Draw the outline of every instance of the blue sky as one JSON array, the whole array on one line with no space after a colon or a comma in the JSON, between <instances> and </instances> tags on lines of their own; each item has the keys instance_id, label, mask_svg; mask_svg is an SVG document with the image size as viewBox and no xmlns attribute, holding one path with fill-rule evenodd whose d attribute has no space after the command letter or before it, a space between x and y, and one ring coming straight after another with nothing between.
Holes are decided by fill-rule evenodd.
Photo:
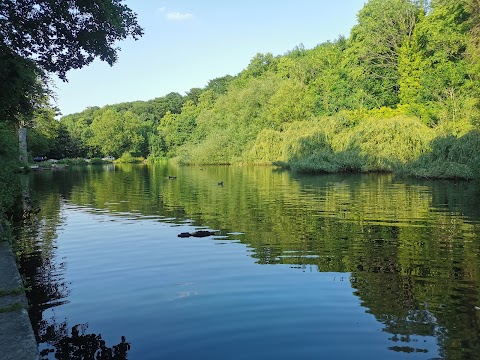
<instances>
[{"instance_id":1,"label":"blue sky","mask_svg":"<svg viewBox=\"0 0 480 360\"><path fill-rule=\"evenodd\" d=\"M229 74L235 75L244 69L255 54L271 52L275 55L281 55L302 43L307 49L328 40L335 40L340 35L348 36L351 28L356 22L356 15L367 0L253 0L231 1L209 0L126 0L126 4L138 14L139 23L145 30L145 35L138 41L128 40L118 43L121 49L118 62L112 67L97 60L86 68L67 72L68 84L53 78L57 97L56 104L64 115L81 111L90 106L100 106L128 101L153 99L174 91L183 95L192 87L204 87L209 80Z\"/></svg>"}]
</instances>

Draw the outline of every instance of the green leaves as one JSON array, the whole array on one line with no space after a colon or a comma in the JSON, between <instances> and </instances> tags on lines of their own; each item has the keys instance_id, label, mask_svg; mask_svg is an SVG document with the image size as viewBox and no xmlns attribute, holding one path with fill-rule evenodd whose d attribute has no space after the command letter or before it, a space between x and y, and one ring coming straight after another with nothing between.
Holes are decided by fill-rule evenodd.
<instances>
[{"instance_id":1,"label":"green leaves","mask_svg":"<svg viewBox=\"0 0 480 360\"><path fill-rule=\"evenodd\" d=\"M97 57L111 65L116 62L118 49L115 45L116 41L131 37L137 40L143 33L143 29L137 24L136 14L119 0L107 0L103 1L87 0L66 0L62 1L34 0L13 1L9 0L0 2L0 43L5 45L10 51L24 58L33 59L38 66L48 72L57 73L61 79L65 79L67 70L81 68L90 63Z\"/></svg>"},{"instance_id":2,"label":"green leaves","mask_svg":"<svg viewBox=\"0 0 480 360\"><path fill-rule=\"evenodd\" d=\"M348 55L353 59L351 66L360 68L359 84L361 88L372 95L367 104L367 108L386 106L395 106L398 102L399 80L400 76L398 66L400 50L405 41L411 38L415 28L421 17L423 9L408 0L370 0L358 14L359 24L352 29L350 41L351 41L351 48Z\"/></svg>"},{"instance_id":3,"label":"green leaves","mask_svg":"<svg viewBox=\"0 0 480 360\"><path fill-rule=\"evenodd\" d=\"M103 154L117 157L121 156L124 152L141 153L142 148L145 144L146 138L145 133L146 133L144 125L136 115L131 112L119 113L112 110L108 110L94 119L90 127L93 136L89 139L89 145L100 149Z\"/></svg>"},{"instance_id":4,"label":"green leaves","mask_svg":"<svg viewBox=\"0 0 480 360\"><path fill-rule=\"evenodd\" d=\"M46 79L43 72L36 66L34 62L12 53L8 47L1 43L1 36L0 39L0 121L7 121L13 123L18 122L21 116L30 117L34 111L43 105L48 92L46 88Z\"/></svg>"},{"instance_id":5,"label":"green leaves","mask_svg":"<svg viewBox=\"0 0 480 360\"><path fill-rule=\"evenodd\" d=\"M301 45L281 56L260 53L254 56L245 70L236 76L225 76L211 80L205 88L192 88L185 96L175 93L150 101L118 104L64 118L68 129L93 153L113 154L139 150L138 143L146 157L146 142L153 156L179 157L186 163L226 164L244 162L284 161L297 168L329 171L362 170L393 170L419 157L428 148L430 139L441 135L432 133L432 128L452 124L450 132L461 123L480 124L480 42L477 36L480 32L479 5L477 0L433 1L431 10L426 11L426 0L370 0L358 14L359 23L352 30L350 37L324 43L308 50Z\"/></svg>"}]
</instances>

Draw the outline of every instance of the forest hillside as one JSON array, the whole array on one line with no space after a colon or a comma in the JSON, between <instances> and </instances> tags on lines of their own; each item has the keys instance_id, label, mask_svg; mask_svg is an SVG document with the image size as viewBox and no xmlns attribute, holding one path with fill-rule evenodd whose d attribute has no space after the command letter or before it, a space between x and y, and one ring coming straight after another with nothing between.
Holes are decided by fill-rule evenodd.
<instances>
[{"instance_id":1,"label":"forest hillside","mask_svg":"<svg viewBox=\"0 0 480 360\"><path fill-rule=\"evenodd\" d=\"M213 79L203 88L193 88L184 95L173 93L148 101L139 101L86 109L82 112L62 117L60 122L54 120L54 110L43 109L37 113L29 139L31 155L45 155L49 157L116 157L175 158L185 164L275 164L303 172L390 171L423 177L471 179L480 177L480 2L476 0L433 0L429 2L412 0L369 0L358 14L358 23L352 29L348 38L341 37L307 50L301 45L278 57L268 53L255 55L241 73Z\"/></svg>"}]
</instances>

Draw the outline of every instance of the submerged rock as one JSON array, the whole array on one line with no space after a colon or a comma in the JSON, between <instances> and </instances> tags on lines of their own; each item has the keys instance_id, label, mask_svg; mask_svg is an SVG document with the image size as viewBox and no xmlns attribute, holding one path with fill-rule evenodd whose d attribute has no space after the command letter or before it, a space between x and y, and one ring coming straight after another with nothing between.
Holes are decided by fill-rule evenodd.
<instances>
[{"instance_id":1,"label":"submerged rock","mask_svg":"<svg viewBox=\"0 0 480 360\"><path fill-rule=\"evenodd\" d=\"M199 230L191 233L187 232L180 233L178 236L179 237L184 238L192 236L195 237L205 237L213 235L217 234L216 233L215 231Z\"/></svg>"}]
</instances>

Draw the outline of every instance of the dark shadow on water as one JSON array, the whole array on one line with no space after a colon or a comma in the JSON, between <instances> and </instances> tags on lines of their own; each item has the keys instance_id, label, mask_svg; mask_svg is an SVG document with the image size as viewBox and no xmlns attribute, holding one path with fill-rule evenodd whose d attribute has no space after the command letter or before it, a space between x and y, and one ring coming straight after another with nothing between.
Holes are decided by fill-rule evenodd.
<instances>
[{"instance_id":1,"label":"dark shadow on water","mask_svg":"<svg viewBox=\"0 0 480 360\"><path fill-rule=\"evenodd\" d=\"M50 358L49 356L53 354L55 359L64 360L123 360L127 359L131 344L122 336L120 343L109 347L103 339L101 334L96 334L88 333L88 324L77 324L70 329L65 321L59 324L51 324L46 328L44 333L40 340L45 348L41 352L41 360L45 360Z\"/></svg>"}]
</instances>

